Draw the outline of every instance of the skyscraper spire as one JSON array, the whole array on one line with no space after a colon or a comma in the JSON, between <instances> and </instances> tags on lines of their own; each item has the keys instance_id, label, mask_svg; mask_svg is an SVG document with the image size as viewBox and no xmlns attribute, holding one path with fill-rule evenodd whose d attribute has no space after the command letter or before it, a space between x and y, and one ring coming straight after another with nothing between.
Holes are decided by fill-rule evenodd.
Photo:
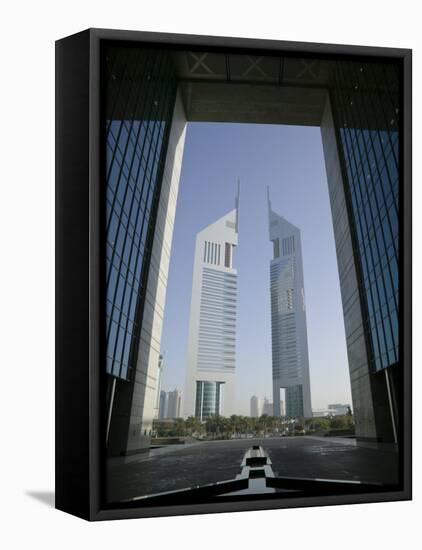
<instances>
[{"instance_id":1,"label":"skyscraper spire","mask_svg":"<svg viewBox=\"0 0 422 550\"><path fill-rule=\"evenodd\" d=\"M235 229L238 234L238 229L239 213L239 209L240 189L240 179L238 176L237 185L237 194L235 200L236 215L235 228Z\"/></svg>"}]
</instances>

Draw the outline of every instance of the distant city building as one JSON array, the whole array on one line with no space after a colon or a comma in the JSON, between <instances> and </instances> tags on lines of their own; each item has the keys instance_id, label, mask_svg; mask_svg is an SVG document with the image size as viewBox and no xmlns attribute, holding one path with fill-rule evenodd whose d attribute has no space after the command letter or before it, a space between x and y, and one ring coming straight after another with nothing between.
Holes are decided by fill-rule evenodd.
<instances>
[{"instance_id":1,"label":"distant city building","mask_svg":"<svg viewBox=\"0 0 422 550\"><path fill-rule=\"evenodd\" d=\"M250 416L253 418L257 418L261 416L262 412L262 399L254 395L254 396L251 397L250 404Z\"/></svg>"},{"instance_id":2,"label":"distant city building","mask_svg":"<svg viewBox=\"0 0 422 550\"><path fill-rule=\"evenodd\" d=\"M285 416L285 405L283 400L280 400L280 416Z\"/></svg>"},{"instance_id":3,"label":"distant city building","mask_svg":"<svg viewBox=\"0 0 422 550\"><path fill-rule=\"evenodd\" d=\"M321 417L330 416L330 412L329 409L313 409L312 412L312 416L315 417Z\"/></svg>"},{"instance_id":4,"label":"distant city building","mask_svg":"<svg viewBox=\"0 0 422 550\"><path fill-rule=\"evenodd\" d=\"M266 398L264 398L264 401L262 409L262 414L265 414L269 416L273 416L273 403L269 402L270 401Z\"/></svg>"},{"instance_id":5,"label":"distant city building","mask_svg":"<svg viewBox=\"0 0 422 550\"><path fill-rule=\"evenodd\" d=\"M168 408L168 396L167 392L161 390L160 392L159 405L159 411L158 418L161 419L167 418Z\"/></svg>"},{"instance_id":6,"label":"distant city building","mask_svg":"<svg viewBox=\"0 0 422 550\"><path fill-rule=\"evenodd\" d=\"M162 390L160 393L159 408L159 412L158 417L160 420L165 419L173 419L181 417L181 406L182 394L180 390L176 389L173 391L167 392Z\"/></svg>"},{"instance_id":7,"label":"distant city building","mask_svg":"<svg viewBox=\"0 0 422 550\"><path fill-rule=\"evenodd\" d=\"M259 418L263 414L270 415L268 416L273 416L274 406L273 408L273 403L269 401L266 397L260 398L256 396L251 396L250 409L251 411L250 416L254 418ZM285 416L284 400L280 400L280 415Z\"/></svg>"},{"instance_id":8,"label":"distant city building","mask_svg":"<svg viewBox=\"0 0 422 550\"><path fill-rule=\"evenodd\" d=\"M350 405L348 404L330 404L329 403L328 408L331 412L331 414L336 415L344 415L348 414L351 409Z\"/></svg>"},{"instance_id":9,"label":"distant city building","mask_svg":"<svg viewBox=\"0 0 422 550\"><path fill-rule=\"evenodd\" d=\"M328 408L322 409L313 409L313 417L332 416L338 416L347 415L351 409L350 405L346 404L328 404Z\"/></svg>"},{"instance_id":10,"label":"distant city building","mask_svg":"<svg viewBox=\"0 0 422 550\"><path fill-rule=\"evenodd\" d=\"M193 274L188 345L188 359L184 400L184 417L195 416L202 421L214 414L229 416L235 413L235 394L234 390L235 376L237 295L237 271L233 266L234 249L238 242L238 193L235 208L225 215L199 232L196 237Z\"/></svg>"},{"instance_id":11,"label":"distant city building","mask_svg":"<svg viewBox=\"0 0 422 550\"><path fill-rule=\"evenodd\" d=\"M175 391L168 392L167 418L171 418L173 419L181 417L181 391L177 389L173 390Z\"/></svg>"},{"instance_id":12,"label":"distant city building","mask_svg":"<svg viewBox=\"0 0 422 550\"><path fill-rule=\"evenodd\" d=\"M272 355L274 416L280 416L280 390L285 389L286 413L288 417L312 417L307 335L301 240L300 230L284 218L273 211L268 193L269 227L269 237L273 244L273 256L270 267L271 314L272 334Z\"/></svg>"}]
</instances>

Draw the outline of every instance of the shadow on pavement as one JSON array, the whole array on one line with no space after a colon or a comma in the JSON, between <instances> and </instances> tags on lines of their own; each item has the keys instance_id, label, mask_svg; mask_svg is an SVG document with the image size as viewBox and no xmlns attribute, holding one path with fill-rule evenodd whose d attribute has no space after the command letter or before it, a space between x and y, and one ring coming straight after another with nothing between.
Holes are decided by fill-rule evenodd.
<instances>
[{"instance_id":1,"label":"shadow on pavement","mask_svg":"<svg viewBox=\"0 0 422 550\"><path fill-rule=\"evenodd\" d=\"M55 492L53 491L26 491L25 494L30 497L34 499L51 508L54 508L55 504Z\"/></svg>"}]
</instances>

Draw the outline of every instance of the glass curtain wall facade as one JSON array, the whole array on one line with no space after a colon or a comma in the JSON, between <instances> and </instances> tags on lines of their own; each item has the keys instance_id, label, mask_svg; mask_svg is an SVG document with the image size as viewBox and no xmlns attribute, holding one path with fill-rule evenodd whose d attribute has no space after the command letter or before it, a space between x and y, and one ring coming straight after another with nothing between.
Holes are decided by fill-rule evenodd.
<instances>
[{"instance_id":1,"label":"glass curtain wall facade","mask_svg":"<svg viewBox=\"0 0 422 550\"><path fill-rule=\"evenodd\" d=\"M195 416L202 422L211 416L220 414L221 410L221 394L224 383L219 382L201 381L196 381L196 388Z\"/></svg>"},{"instance_id":2,"label":"glass curtain wall facade","mask_svg":"<svg viewBox=\"0 0 422 550\"><path fill-rule=\"evenodd\" d=\"M268 218L269 238L273 245L273 258L270 264L271 326L272 344L273 411L274 416L281 416L280 399L280 390L285 389L286 413L288 417L312 417L306 311L301 236L300 229L275 212L272 208L268 193Z\"/></svg>"},{"instance_id":3,"label":"glass curtain wall facade","mask_svg":"<svg viewBox=\"0 0 422 550\"><path fill-rule=\"evenodd\" d=\"M117 383L121 385L131 385L137 358L144 300L160 187L177 87L172 63L168 51L119 47L108 47L103 55L106 87L105 98L105 137L106 187L105 191L106 209L106 370L108 377L107 408L108 419L107 436L112 418Z\"/></svg>"},{"instance_id":4,"label":"glass curtain wall facade","mask_svg":"<svg viewBox=\"0 0 422 550\"><path fill-rule=\"evenodd\" d=\"M380 394L380 377L381 373L385 377L387 394L392 414L393 431L397 432L400 413L399 357L399 146L400 113L399 108L399 67L393 64L347 63L337 62L334 67L331 95L339 151L342 163L346 197L357 272L362 314L370 372L378 375L372 379L374 397ZM386 429L378 429L385 437ZM397 440L396 432L393 439Z\"/></svg>"},{"instance_id":5,"label":"glass curtain wall facade","mask_svg":"<svg viewBox=\"0 0 422 550\"><path fill-rule=\"evenodd\" d=\"M392 66L351 64L347 68L339 62L336 67L334 97L344 123L339 130L350 195L363 281L362 290L366 300L364 319L371 346L370 365L374 372L398 362L398 319L399 279L398 275L399 241L398 212L399 207L398 78L397 71Z\"/></svg>"},{"instance_id":6,"label":"glass curtain wall facade","mask_svg":"<svg viewBox=\"0 0 422 550\"><path fill-rule=\"evenodd\" d=\"M294 386L285 388L285 392L286 410L285 415L290 418L295 418L299 417L303 415L303 391L301 385ZM284 416L281 405L280 403L280 415Z\"/></svg>"}]
</instances>

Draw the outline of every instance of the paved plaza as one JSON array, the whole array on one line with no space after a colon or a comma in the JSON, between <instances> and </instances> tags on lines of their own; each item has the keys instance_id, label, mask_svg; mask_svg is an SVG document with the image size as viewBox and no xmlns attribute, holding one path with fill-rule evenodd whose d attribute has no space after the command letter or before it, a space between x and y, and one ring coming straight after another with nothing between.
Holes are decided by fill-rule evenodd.
<instances>
[{"instance_id":1,"label":"paved plaza","mask_svg":"<svg viewBox=\"0 0 422 550\"><path fill-rule=\"evenodd\" d=\"M271 458L273 471L276 476L284 476L350 480L391 484L397 482L398 468L398 456L393 446L370 443L356 443L355 439L304 436L296 437L245 439L222 441L210 441L164 448L127 458L108 460L108 501L113 502L141 496L234 479L241 469L241 462L246 451L253 445L261 445Z\"/></svg>"}]
</instances>

